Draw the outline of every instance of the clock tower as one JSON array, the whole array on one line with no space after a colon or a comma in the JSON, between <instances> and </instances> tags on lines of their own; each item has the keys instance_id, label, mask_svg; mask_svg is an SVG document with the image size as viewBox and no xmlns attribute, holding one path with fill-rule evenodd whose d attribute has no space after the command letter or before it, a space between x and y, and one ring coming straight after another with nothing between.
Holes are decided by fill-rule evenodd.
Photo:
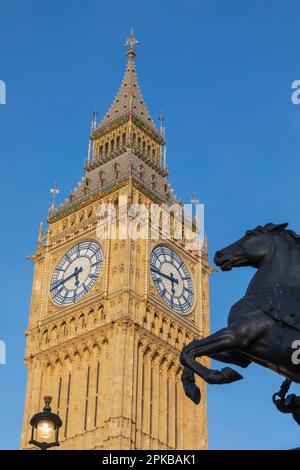
<instances>
[{"instance_id":1,"label":"clock tower","mask_svg":"<svg viewBox=\"0 0 300 470\"><path fill-rule=\"evenodd\" d=\"M52 396L52 409L63 420L59 436L60 449L207 449L206 401L205 384L201 382L202 400L200 406L196 406L183 394L179 356L182 347L193 339L209 335L209 266L206 247L191 249L191 236L194 232L194 221L191 217L185 232L178 217L178 210L182 205L174 195L168 181L164 129L156 127L149 114L139 88L135 67L136 41L131 33L128 41L128 59L123 80L111 107L100 123L93 121L85 172L78 185L61 205L50 207L46 233L40 228L36 253L30 257L34 262L34 274L25 358L28 374L21 447L30 448L30 418L43 407L43 396ZM169 212L170 235L166 236L164 214L172 207L177 209ZM154 229L153 219L159 220Z\"/></svg>"}]
</instances>

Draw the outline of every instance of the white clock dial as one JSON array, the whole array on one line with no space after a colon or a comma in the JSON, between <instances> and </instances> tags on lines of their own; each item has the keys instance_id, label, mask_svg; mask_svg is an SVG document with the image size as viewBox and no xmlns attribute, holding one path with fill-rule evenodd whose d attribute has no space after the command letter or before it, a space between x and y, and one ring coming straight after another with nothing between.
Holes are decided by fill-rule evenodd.
<instances>
[{"instance_id":1,"label":"white clock dial","mask_svg":"<svg viewBox=\"0 0 300 470\"><path fill-rule=\"evenodd\" d=\"M153 281L160 295L169 308L178 313L185 314L190 310L193 304L194 294L192 280L188 270L179 256L171 249L163 245L158 245L152 251L150 259L150 268Z\"/></svg>"},{"instance_id":2,"label":"white clock dial","mask_svg":"<svg viewBox=\"0 0 300 470\"><path fill-rule=\"evenodd\" d=\"M65 254L59 262L54 272L51 283L50 290L51 295L54 301L61 305L65 305L74 303L80 300L92 287L99 275L103 262L103 256L101 248L97 243L90 241L86 241L76 245Z\"/></svg>"}]
</instances>

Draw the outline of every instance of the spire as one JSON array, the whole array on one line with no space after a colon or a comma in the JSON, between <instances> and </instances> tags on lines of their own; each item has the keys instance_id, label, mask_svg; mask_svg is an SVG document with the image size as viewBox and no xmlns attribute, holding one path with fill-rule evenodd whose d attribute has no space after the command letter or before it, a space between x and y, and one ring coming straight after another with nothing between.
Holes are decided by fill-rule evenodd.
<instances>
[{"instance_id":1,"label":"spire","mask_svg":"<svg viewBox=\"0 0 300 470\"><path fill-rule=\"evenodd\" d=\"M132 29L129 37L124 44L129 47L127 51L128 59L123 79L117 95L108 111L95 131L94 134L96 136L98 131L112 124L121 118L127 116L134 116L145 125L149 127L153 131L159 133L149 113L141 93L136 74L135 61L136 52L135 48L139 43L135 38Z\"/></svg>"}]
</instances>

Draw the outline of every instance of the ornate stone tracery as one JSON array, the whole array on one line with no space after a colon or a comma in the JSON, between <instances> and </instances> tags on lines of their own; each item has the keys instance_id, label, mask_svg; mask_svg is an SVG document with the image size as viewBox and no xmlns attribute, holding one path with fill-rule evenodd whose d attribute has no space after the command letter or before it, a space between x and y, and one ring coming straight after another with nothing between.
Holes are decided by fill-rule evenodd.
<instances>
[{"instance_id":1,"label":"ornate stone tracery","mask_svg":"<svg viewBox=\"0 0 300 470\"><path fill-rule=\"evenodd\" d=\"M166 242L186 261L194 283L196 301L187 315L180 316L168 308L159 295L149 274L149 259L152 248L162 240L162 227L158 226L158 240L142 239L135 240L107 238L99 241L96 230L99 219L97 212L100 204L113 203L117 214L117 224L130 219L124 211L119 214L119 195L128 196L128 203L151 204L171 204L178 202L167 181L168 169L162 161L162 148L165 144L163 135L153 124L138 89L130 105L129 95L121 97L119 93L109 112L94 130L91 137L94 150L91 160L85 164L86 174L64 203L48 213L49 228L46 239L38 244L37 252L31 257L35 263L33 290L25 359L28 370L28 382L22 440L22 448L28 448L30 416L39 409L43 395L50 394L63 422L60 436L62 449L193 449L206 447L206 406L196 410L185 401L179 384L181 371L178 358L182 347L193 339L209 334L209 310L208 279L210 270L207 254L185 250L185 240L176 240L173 236ZM67 251L80 241L96 240L101 244L104 260L100 275L91 290L77 303L61 307L52 302L49 290L52 274L57 264ZM120 94L127 83L135 83L138 88L133 56L130 56ZM205 390L202 398L205 404ZM186 441L187 432L190 440Z\"/></svg>"}]
</instances>

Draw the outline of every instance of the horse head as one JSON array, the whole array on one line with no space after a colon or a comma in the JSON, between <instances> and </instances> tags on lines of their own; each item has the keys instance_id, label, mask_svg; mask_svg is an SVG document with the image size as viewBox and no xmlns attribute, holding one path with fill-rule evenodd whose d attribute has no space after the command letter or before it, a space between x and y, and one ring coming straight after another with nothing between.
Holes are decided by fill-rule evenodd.
<instances>
[{"instance_id":1,"label":"horse head","mask_svg":"<svg viewBox=\"0 0 300 470\"><path fill-rule=\"evenodd\" d=\"M300 238L291 231L284 231L288 224L286 223L278 224L269 223L263 226L258 226L251 230L247 230L244 236L230 245L216 252L214 259L215 264L220 267L224 271L228 271L235 267L250 266L258 268L265 257L269 252L270 246L270 238L273 234L282 232L291 234L295 237Z\"/></svg>"}]
</instances>

